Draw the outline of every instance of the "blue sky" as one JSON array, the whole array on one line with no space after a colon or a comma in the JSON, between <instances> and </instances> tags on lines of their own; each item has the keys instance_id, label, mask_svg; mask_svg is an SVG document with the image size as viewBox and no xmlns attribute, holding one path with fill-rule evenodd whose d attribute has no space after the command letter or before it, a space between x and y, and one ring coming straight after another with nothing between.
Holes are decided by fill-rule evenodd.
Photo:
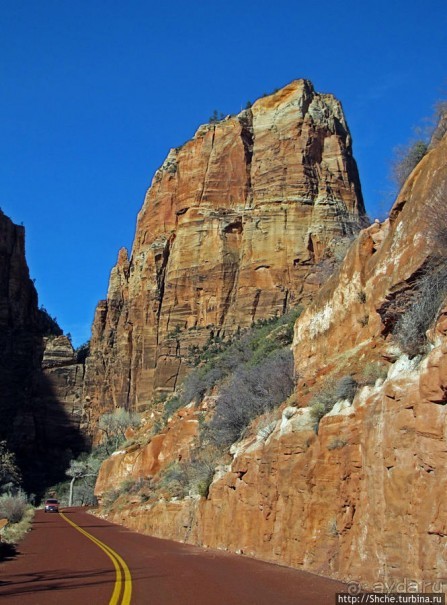
<instances>
[{"instance_id":1,"label":"blue sky","mask_svg":"<svg viewBox=\"0 0 447 605\"><path fill-rule=\"evenodd\" d=\"M6 214L26 227L28 263L42 303L78 344L88 339L96 302L106 295L109 273L121 246L131 247L138 212L153 174L171 148L191 138L198 125L207 121L212 112L236 113L250 101L301 76L310 79L319 92L331 92L341 100L351 129L367 208L371 215L383 215L390 203L388 173L393 148L411 138L413 128L429 115L436 100L447 97L447 7L445 0L329 1L273 0L210 2L172 0L168 3L134 0L3 0L0 7L0 205Z\"/></svg>"}]
</instances>

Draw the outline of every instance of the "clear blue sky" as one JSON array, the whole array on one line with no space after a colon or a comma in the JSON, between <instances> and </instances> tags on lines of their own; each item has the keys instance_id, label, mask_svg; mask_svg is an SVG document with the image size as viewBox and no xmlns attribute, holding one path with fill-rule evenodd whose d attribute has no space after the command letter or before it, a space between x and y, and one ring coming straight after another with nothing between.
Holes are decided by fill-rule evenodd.
<instances>
[{"instance_id":1,"label":"clear blue sky","mask_svg":"<svg viewBox=\"0 0 447 605\"><path fill-rule=\"evenodd\" d=\"M0 207L16 222L26 226L28 263L42 303L78 344L88 339L95 306L106 294L109 273L121 246L131 247L137 214L153 174L171 148L190 138L199 124L206 122L214 109L233 114L263 94L302 76L311 80L319 92L332 92L342 101L353 138L367 208L371 215L384 214L388 184L387 178L393 147L406 142L423 117L430 114L435 100L447 97L447 5L445 0L304 1L294 0L156 2L136 0L2 0L0 10L0 116Z\"/></svg>"}]
</instances>

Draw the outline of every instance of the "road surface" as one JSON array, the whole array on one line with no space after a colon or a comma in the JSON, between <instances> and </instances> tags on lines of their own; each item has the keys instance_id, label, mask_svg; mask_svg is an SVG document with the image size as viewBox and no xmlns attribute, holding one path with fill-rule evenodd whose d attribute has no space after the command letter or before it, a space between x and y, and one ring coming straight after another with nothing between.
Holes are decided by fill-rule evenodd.
<instances>
[{"instance_id":1,"label":"road surface","mask_svg":"<svg viewBox=\"0 0 447 605\"><path fill-rule=\"evenodd\" d=\"M63 509L62 514L37 511L32 530L18 548L19 554L14 559L0 563L0 603L10 605L335 605L335 592L343 592L345 586L337 582L310 574L244 557L145 536L97 518L80 509Z\"/></svg>"}]
</instances>

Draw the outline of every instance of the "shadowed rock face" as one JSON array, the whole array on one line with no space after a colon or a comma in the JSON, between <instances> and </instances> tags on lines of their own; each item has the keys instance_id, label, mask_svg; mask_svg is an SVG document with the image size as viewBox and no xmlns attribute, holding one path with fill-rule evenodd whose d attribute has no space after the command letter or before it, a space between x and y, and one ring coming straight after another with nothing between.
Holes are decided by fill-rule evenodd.
<instances>
[{"instance_id":1,"label":"shadowed rock face","mask_svg":"<svg viewBox=\"0 0 447 605\"><path fill-rule=\"evenodd\" d=\"M64 465L73 455L84 447L84 440L79 431L80 409L74 402L80 402L80 392L82 385L82 366L77 365L71 345L53 319L44 311L39 310L36 290L30 278L25 256L25 232L23 227L15 225L0 211L0 439L6 439L9 448L15 452L22 472L25 488L38 495L49 485L64 478Z\"/></svg>"},{"instance_id":2,"label":"shadowed rock face","mask_svg":"<svg viewBox=\"0 0 447 605\"><path fill-rule=\"evenodd\" d=\"M24 228L15 224L0 211L0 385L0 401L1 419L0 438L11 438L11 432L16 421L17 412L24 408L32 390L33 370L39 367L41 352L39 340L39 314L37 306L37 293L30 278L24 251Z\"/></svg>"},{"instance_id":3,"label":"shadowed rock face","mask_svg":"<svg viewBox=\"0 0 447 605\"><path fill-rule=\"evenodd\" d=\"M356 165L352 155L350 136L340 104L333 96L316 94L309 82L299 79L272 95L257 101L251 109L217 123L201 126L192 139L180 148L171 150L163 165L156 173L139 215L131 259L123 249L111 274L107 299L97 306L84 390L97 410L110 409L113 405L142 409L156 392L168 392L174 389L187 370L184 361L189 346L203 344L211 336L227 336L259 319L282 313L291 306L311 298L323 279L318 263L333 254L338 242L356 232L364 211Z\"/></svg>"}]
</instances>

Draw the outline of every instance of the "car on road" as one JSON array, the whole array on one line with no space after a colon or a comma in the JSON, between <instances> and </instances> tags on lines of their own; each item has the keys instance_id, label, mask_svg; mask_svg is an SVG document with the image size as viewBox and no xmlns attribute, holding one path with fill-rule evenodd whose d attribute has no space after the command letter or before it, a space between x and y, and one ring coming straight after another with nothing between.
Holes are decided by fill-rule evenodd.
<instances>
[{"instance_id":1,"label":"car on road","mask_svg":"<svg viewBox=\"0 0 447 605\"><path fill-rule=\"evenodd\" d=\"M59 512L59 503L57 499L47 499L45 502L45 513L50 512Z\"/></svg>"}]
</instances>

